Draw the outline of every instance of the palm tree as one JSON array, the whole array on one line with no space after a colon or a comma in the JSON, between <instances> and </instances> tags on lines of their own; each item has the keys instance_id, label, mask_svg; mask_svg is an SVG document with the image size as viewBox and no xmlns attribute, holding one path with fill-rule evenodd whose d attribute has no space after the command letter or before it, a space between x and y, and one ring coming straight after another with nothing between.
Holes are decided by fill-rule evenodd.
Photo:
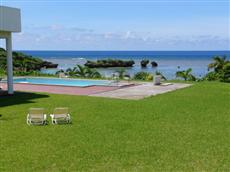
<instances>
[{"instance_id":1,"label":"palm tree","mask_svg":"<svg viewBox=\"0 0 230 172\"><path fill-rule=\"evenodd\" d=\"M89 68L80 65L76 65L78 66L74 67L74 69L73 69L75 73L76 76L83 77L83 78L87 77L88 69Z\"/></svg>"},{"instance_id":2,"label":"palm tree","mask_svg":"<svg viewBox=\"0 0 230 172\"><path fill-rule=\"evenodd\" d=\"M117 75L118 73L119 79L123 79L126 71L124 71L126 70L122 68L116 71Z\"/></svg>"},{"instance_id":3,"label":"palm tree","mask_svg":"<svg viewBox=\"0 0 230 172\"><path fill-rule=\"evenodd\" d=\"M65 70L61 69L59 70L54 74L59 75L60 73L64 73L64 71Z\"/></svg>"},{"instance_id":4,"label":"palm tree","mask_svg":"<svg viewBox=\"0 0 230 172\"><path fill-rule=\"evenodd\" d=\"M226 82L230 82L230 61L229 61L224 65L223 69L223 73L222 76L221 81Z\"/></svg>"},{"instance_id":5,"label":"palm tree","mask_svg":"<svg viewBox=\"0 0 230 172\"><path fill-rule=\"evenodd\" d=\"M78 65L72 69L70 68L66 70L66 74L70 76L76 76L84 78L100 78L101 76L101 74L95 69L90 69L89 67L85 67L80 65Z\"/></svg>"},{"instance_id":6,"label":"palm tree","mask_svg":"<svg viewBox=\"0 0 230 172\"><path fill-rule=\"evenodd\" d=\"M195 81L196 79L196 77L195 76L191 74L192 70L190 67L189 69L181 71L177 71L176 73L176 77L182 78L186 81Z\"/></svg>"},{"instance_id":7,"label":"palm tree","mask_svg":"<svg viewBox=\"0 0 230 172\"><path fill-rule=\"evenodd\" d=\"M71 76L75 76L75 73L73 69L69 68L68 68L65 73L66 75Z\"/></svg>"},{"instance_id":8,"label":"palm tree","mask_svg":"<svg viewBox=\"0 0 230 172\"><path fill-rule=\"evenodd\" d=\"M92 78L101 78L102 77L100 73L95 69L91 69L87 67L86 66L87 70L87 77Z\"/></svg>"},{"instance_id":9,"label":"palm tree","mask_svg":"<svg viewBox=\"0 0 230 172\"><path fill-rule=\"evenodd\" d=\"M208 70L213 69L214 69L214 71L218 73L222 71L224 67L229 61L228 61L226 56L221 57L223 56L216 56L214 57L213 58L214 62L209 64L208 66Z\"/></svg>"}]
</instances>

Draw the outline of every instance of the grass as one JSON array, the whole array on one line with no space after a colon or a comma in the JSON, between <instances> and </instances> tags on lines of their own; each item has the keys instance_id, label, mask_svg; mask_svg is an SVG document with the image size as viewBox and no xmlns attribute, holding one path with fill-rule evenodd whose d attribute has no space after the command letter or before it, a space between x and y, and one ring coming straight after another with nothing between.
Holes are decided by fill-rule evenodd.
<instances>
[{"instance_id":1,"label":"grass","mask_svg":"<svg viewBox=\"0 0 230 172\"><path fill-rule=\"evenodd\" d=\"M222 83L207 83L203 82L195 84L191 87L173 92L137 101L99 98L94 97L61 95L39 93L18 93L13 96L4 96L0 97L0 140L0 171L101 171L204 171L230 171L230 85ZM73 121L73 125L66 125L26 126L26 114L29 107L45 107L47 114L51 113L53 108L58 106L67 106L71 109L71 113Z\"/></svg>"}]
</instances>

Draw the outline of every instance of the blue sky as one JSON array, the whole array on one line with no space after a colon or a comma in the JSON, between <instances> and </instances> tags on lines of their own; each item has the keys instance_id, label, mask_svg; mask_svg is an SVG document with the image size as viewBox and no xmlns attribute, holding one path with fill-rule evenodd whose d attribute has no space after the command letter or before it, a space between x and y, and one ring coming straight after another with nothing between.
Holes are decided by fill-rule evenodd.
<instances>
[{"instance_id":1,"label":"blue sky","mask_svg":"<svg viewBox=\"0 0 230 172\"><path fill-rule=\"evenodd\" d=\"M113 0L94 0L79 1L68 0L64 1L38 0L0 0L1 5L16 7L21 8L22 18L22 32L18 34L14 34L14 49L21 50L230 50L230 25L230 14L229 0L140 0L136 1L132 0L117 1Z\"/></svg>"}]
</instances>

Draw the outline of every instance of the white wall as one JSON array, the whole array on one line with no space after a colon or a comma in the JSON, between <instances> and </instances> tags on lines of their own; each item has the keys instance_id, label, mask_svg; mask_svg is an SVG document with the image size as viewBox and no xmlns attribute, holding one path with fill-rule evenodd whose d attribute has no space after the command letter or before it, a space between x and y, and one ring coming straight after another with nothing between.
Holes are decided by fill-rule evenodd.
<instances>
[{"instance_id":1,"label":"white wall","mask_svg":"<svg viewBox=\"0 0 230 172\"><path fill-rule=\"evenodd\" d=\"M20 32L21 30L21 17L20 10L15 8L6 7L4 6L0 6L0 31L13 32Z\"/></svg>"}]
</instances>

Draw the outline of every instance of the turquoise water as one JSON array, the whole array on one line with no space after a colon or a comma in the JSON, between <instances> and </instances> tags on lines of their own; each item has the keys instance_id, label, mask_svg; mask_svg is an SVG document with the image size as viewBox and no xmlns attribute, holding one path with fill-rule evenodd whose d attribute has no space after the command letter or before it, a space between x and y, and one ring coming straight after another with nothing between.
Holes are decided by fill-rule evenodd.
<instances>
[{"instance_id":1,"label":"turquoise water","mask_svg":"<svg viewBox=\"0 0 230 172\"><path fill-rule=\"evenodd\" d=\"M15 78L14 81L14 83L24 83L37 84L50 85L54 85L71 86L77 86L82 87L96 85L102 85L107 86L105 85L110 85L111 83L110 81L100 80L90 80L72 79L67 79L49 78Z\"/></svg>"}]
</instances>

